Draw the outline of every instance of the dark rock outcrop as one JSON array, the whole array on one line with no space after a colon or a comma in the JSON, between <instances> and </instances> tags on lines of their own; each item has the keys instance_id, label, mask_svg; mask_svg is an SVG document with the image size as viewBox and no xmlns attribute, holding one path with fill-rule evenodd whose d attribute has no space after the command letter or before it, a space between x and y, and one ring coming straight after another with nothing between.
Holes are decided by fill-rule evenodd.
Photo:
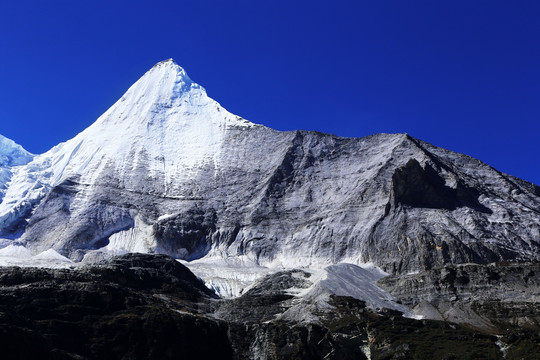
<instances>
[{"instance_id":1,"label":"dark rock outcrop","mask_svg":"<svg viewBox=\"0 0 540 360\"><path fill-rule=\"evenodd\" d=\"M186 268L169 257L134 254L115 258L99 265L72 270L60 269L56 270L31 268L0 268L0 344L3 359L174 359L180 356L187 358L232 358L232 351L228 341L226 324L200 315L199 307L204 301L216 297ZM211 337L213 346L207 345Z\"/></svg>"},{"instance_id":2,"label":"dark rock outcrop","mask_svg":"<svg viewBox=\"0 0 540 360\"><path fill-rule=\"evenodd\" d=\"M114 258L101 264L73 269L0 268L0 345L3 359L245 359L475 359L479 357L494 359L504 358L496 341L503 341L508 347L506 359L533 358L539 333L529 327L512 326L498 338L488 333L448 322L427 320L419 321L402 317L400 312L384 309L377 312L366 307L365 303L354 298L331 295L325 308L312 308L313 321L288 321L281 316L298 303L298 299L286 292L290 287L302 288L310 275L301 271L286 271L270 275L237 299L219 300L186 268L173 259L163 256L134 254ZM442 276L441 282L456 287L477 281L475 275L465 282L463 271L457 270ZM478 275L489 283L508 276L497 271L495 275L486 273ZM537 284L531 277L525 282Z\"/></svg>"},{"instance_id":3,"label":"dark rock outcrop","mask_svg":"<svg viewBox=\"0 0 540 360\"><path fill-rule=\"evenodd\" d=\"M480 203L478 199L480 192L465 185L460 180L456 183L455 188L450 187L445 184L445 180L427 163L423 169L417 160L411 159L406 165L396 170L392 177L393 194L395 205L399 203L414 207L438 209L454 210L460 207L467 207L484 213L491 214L491 210Z\"/></svg>"}]
</instances>

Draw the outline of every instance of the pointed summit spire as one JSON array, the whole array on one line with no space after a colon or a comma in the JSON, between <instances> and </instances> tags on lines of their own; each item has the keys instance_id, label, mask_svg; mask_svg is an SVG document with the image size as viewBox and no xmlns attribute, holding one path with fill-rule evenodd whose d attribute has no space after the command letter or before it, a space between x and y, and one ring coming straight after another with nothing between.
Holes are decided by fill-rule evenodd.
<instances>
[{"instance_id":1,"label":"pointed summit spire","mask_svg":"<svg viewBox=\"0 0 540 360\"><path fill-rule=\"evenodd\" d=\"M121 98L121 99L99 118L97 122L102 124L107 123L130 122L128 123L144 122L148 119L154 117L155 112L163 112L163 109L178 108L187 103L194 105L203 106L212 100L206 94L205 89L192 81L184 69L180 66L172 58L157 63L132 85Z\"/></svg>"},{"instance_id":2,"label":"pointed summit spire","mask_svg":"<svg viewBox=\"0 0 540 360\"><path fill-rule=\"evenodd\" d=\"M175 62L173 58L170 58L157 63L147 72L147 74L153 72L158 71L165 72L169 71L175 73L177 75L182 77L190 82L191 82L191 80L184 69Z\"/></svg>"},{"instance_id":3,"label":"pointed summit spire","mask_svg":"<svg viewBox=\"0 0 540 360\"><path fill-rule=\"evenodd\" d=\"M174 60L173 58L170 58L159 62L154 65L154 67L170 65L174 65L178 66L178 65Z\"/></svg>"},{"instance_id":4,"label":"pointed summit spire","mask_svg":"<svg viewBox=\"0 0 540 360\"><path fill-rule=\"evenodd\" d=\"M203 88L191 80L184 69L180 66L171 58L156 64L139 79L126 93L123 97L128 97L137 96L137 94L144 94L145 97L154 96L158 96L162 100L167 98L176 99L193 89L194 90L201 91L205 93Z\"/></svg>"},{"instance_id":5,"label":"pointed summit spire","mask_svg":"<svg viewBox=\"0 0 540 360\"><path fill-rule=\"evenodd\" d=\"M89 127L75 137L45 155L52 157L53 171L49 183L54 185L71 176L82 176L80 181L93 181L95 176L102 172L107 164L115 164L119 167L136 167L141 158L157 159L177 165L176 169L196 167L217 155L222 143L226 130L233 127L244 128L252 126L249 122L229 113L215 101L208 97L205 90L190 79L185 70L173 61L170 59L157 63L129 88L124 95Z\"/></svg>"}]
</instances>

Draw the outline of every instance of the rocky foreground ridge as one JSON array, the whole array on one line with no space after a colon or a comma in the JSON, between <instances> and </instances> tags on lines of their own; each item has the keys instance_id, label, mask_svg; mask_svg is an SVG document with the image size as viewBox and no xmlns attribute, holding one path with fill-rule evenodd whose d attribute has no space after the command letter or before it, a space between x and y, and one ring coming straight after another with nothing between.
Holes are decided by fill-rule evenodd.
<instances>
[{"instance_id":1,"label":"rocky foreground ridge","mask_svg":"<svg viewBox=\"0 0 540 360\"><path fill-rule=\"evenodd\" d=\"M540 322L537 303L530 307L527 323L516 321L512 299L498 300L498 307L493 307L490 299L482 313L496 325L488 331L443 321L406 319L394 310L375 310L367 308L363 302L350 297L330 296L329 307L314 310L318 321L300 322L284 320L279 317L300 300L288 291L309 282L309 274L298 271L285 271L270 275L240 297L226 300L218 298L183 265L164 255L129 254L111 259L100 264L73 269L49 269L6 267L0 269L0 344L3 359L157 359L195 358L204 359L368 359L531 359L538 354ZM505 285L517 271L537 271L538 265L513 270L503 265L484 270L499 275ZM529 276L529 290L539 291L538 276ZM439 279L441 283L448 283L447 273Z\"/></svg>"}]
</instances>

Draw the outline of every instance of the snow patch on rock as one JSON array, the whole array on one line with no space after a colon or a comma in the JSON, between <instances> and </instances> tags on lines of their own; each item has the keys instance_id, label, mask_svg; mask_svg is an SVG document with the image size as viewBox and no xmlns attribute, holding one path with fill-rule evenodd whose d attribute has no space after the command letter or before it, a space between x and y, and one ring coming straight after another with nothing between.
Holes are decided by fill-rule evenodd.
<instances>
[{"instance_id":1,"label":"snow patch on rock","mask_svg":"<svg viewBox=\"0 0 540 360\"><path fill-rule=\"evenodd\" d=\"M203 258L189 262L185 261L179 261L184 265L188 267L193 273L203 280L206 286L216 292L220 297L227 298L237 297L244 293L254 284L265 276L280 270L265 267L258 265L246 256L220 258L216 257L212 258Z\"/></svg>"},{"instance_id":2,"label":"snow patch on rock","mask_svg":"<svg viewBox=\"0 0 540 360\"><path fill-rule=\"evenodd\" d=\"M0 249L0 266L38 267L49 268L64 268L76 266L71 260L63 256L53 249L49 249L45 251L33 256L31 251L24 246L12 244Z\"/></svg>"}]
</instances>

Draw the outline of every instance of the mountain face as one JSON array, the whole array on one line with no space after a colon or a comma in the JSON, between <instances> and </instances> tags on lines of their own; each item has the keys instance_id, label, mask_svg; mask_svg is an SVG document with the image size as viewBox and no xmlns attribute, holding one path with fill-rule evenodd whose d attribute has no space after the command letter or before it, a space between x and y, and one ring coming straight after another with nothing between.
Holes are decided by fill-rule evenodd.
<instances>
[{"instance_id":1,"label":"mountain face","mask_svg":"<svg viewBox=\"0 0 540 360\"><path fill-rule=\"evenodd\" d=\"M347 138L307 131L280 132L244 120L221 107L171 59L155 65L88 129L41 155L33 156L11 141L0 136L0 332L4 358L100 359L104 358L159 359L184 357L246 359L432 359L471 358L516 359L531 358L538 353L540 322L540 187L500 172L475 159L430 145L406 134L381 134L360 138Z\"/></svg>"},{"instance_id":2,"label":"mountain face","mask_svg":"<svg viewBox=\"0 0 540 360\"><path fill-rule=\"evenodd\" d=\"M187 260L209 257L243 256L257 264L270 267L312 266L345 262L354 264L373 263L391 274L419 271L450 264L540 260L540 187L500 172L473 158L436 147L405 134L380 134L362 138L347 138L307 131L279 132L232 115L208 96L203 88L191 81L184 70L169 59L155 65L91 126L70 140L35 158L26 165L13 168L9 180L0 182L6 189L0 207L0 237L13 238L35 253L52 248L77 262L90 254L120 254L130 252L162 253Z\"/></svg>"}]
</instances>

